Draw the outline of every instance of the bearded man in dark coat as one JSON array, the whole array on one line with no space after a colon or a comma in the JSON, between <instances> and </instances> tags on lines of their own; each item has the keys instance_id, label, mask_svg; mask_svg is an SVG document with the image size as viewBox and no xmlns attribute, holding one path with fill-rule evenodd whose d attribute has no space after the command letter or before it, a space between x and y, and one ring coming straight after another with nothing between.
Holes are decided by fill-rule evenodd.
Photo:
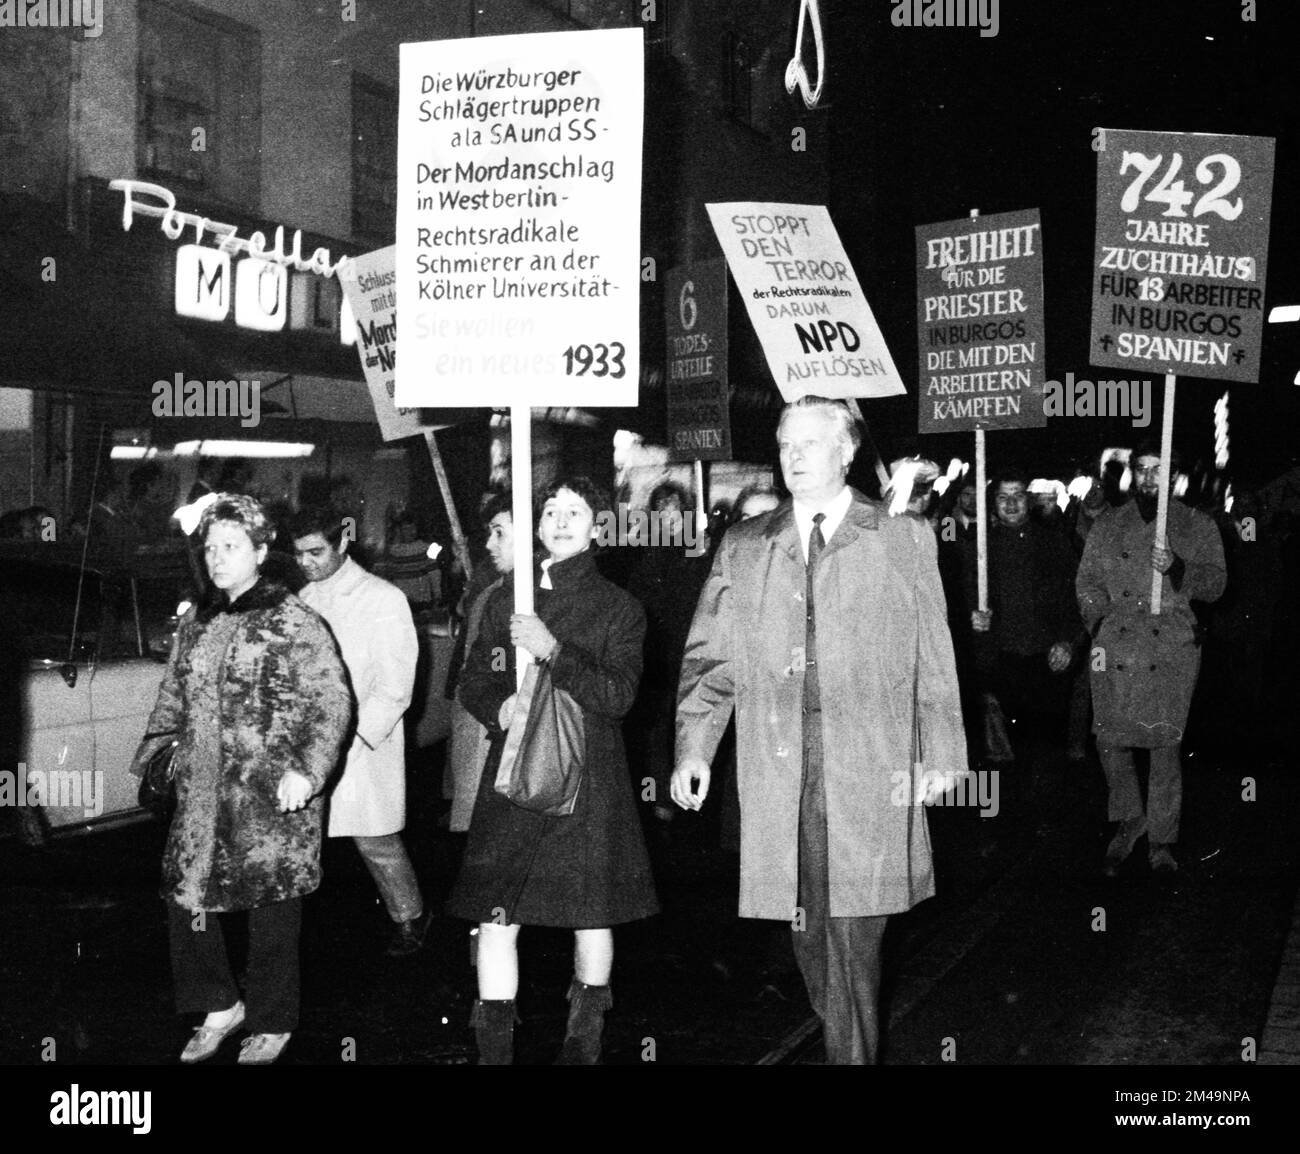
<instances>
[{"instance_id":1,"label":"bearded man in dark coat","mask_svg":"<svg viewBox=\"0 0 1300 1154\"><path fill-rule=\"evenodd\" d=\"M1104 873L1114 876L1144 833L1148 836L1149 863L1157 873L1173 873L1179 868L1172 849L1178 838L1182 796L1180 747L1201 658L1192 601L1214 602L1226 585L1226 570L1220 534L1211 519L1170 497L1165 545L1155 540L1155 521L1161 481L1160 447L1146 442L1131 454L1135 500L1102 516L1090 531L1075 583L1082 617L1094 640L1091 664L1094 730L1109 793L1108 817L1120 824L1105 854ZM1150 750L1150 771L1145 811L1134 766L1134 748ZM1151 614L1152 570L1163 574L1160 614Z\"/></svg>"}]
</instances>

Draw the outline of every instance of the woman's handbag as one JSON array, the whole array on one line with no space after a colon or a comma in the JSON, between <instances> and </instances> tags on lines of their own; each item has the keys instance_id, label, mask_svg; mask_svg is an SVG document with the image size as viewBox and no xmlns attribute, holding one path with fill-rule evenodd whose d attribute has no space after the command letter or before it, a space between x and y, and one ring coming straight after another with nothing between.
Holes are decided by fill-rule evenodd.
<instances>
[{"instance_id":1,"label":"woman's handbag","mask_svg":"<svg viewBox=\"0 0 1300 1154\"><path fill-rule=\"evenodd\" d=\"M160 818L169 818L176 804L175 789L175 757L178 741L175 737L160 746L146 761L141 778L138 794L139 805Z\"/></svg>"},{"instance_id":2,"label":"woman's handbag","mask_svg":"<svg viewBox=\"0 0 1300 1154\"><path fill-rule=\"evenodd\" d=\"M515 712L494 784L495 791L525 809L552 816L569 816L573 811L584 771L586 747L582 708L567 692L554 686L549 664L533 664L528 667L516 704Z\"/></svg>"}]
</instances>

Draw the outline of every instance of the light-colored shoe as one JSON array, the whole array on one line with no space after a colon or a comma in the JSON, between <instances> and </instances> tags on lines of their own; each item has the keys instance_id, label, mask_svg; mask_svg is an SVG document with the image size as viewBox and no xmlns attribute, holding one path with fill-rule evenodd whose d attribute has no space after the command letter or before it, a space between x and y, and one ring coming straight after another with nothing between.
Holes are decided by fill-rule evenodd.
<instances>
[{"instance_id":1,"label":"light-colored shoe","mask_svg":"<svg viewBox=\"0 0 1300 1154\"><path fill-rule=\"evenodd\" d=\"M261 1033L251 1035L243 1041L237 1064L250 1065L269 1065L276 1061L282 1052L291 1036L290 1033L271 1034Z\"/></svg>"},{"instance_id":2,"label":"light-colored shoe","mask_svg":"<svg viewBox=\"0 0 1300 1154\"><path fill-rule=\"evenodd\" d=\"M243 1024L245 1017L245 1008L243 1002L239 1000L233 1008L233 1015L226 1024L217 1026L202 1025L197 1028L181 1054L180 1061L186 1064L196 1063L211 1057L219 1048L222 1042Z\"/></svg>"},{"instance_id":3,"label":"light-colored shoe","mask_svg":"<svg viewBox=\"0 0 1300 1154\"><path fill-rule=\"evenodd\" d=\"M1176 873L1179 868L1178 864L1172 853L1170 845L1166 844L1160 844L1149 847L1149 861L1152 871L1158 874L1169 874Z\"/></svg>"}]
</instances>

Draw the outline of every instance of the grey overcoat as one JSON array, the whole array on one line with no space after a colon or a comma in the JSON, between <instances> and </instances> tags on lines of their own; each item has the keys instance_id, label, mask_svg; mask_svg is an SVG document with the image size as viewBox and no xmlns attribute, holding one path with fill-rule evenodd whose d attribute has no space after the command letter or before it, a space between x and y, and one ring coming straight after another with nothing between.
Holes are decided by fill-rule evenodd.
<instances>
[{"instance_id":1,"label":"grey overcoat","mask_svg":"<svg viewBox=\"0 0 1300 1154\"><path fill-rule=\"evenodd\" d=\"M914 724L925 769L958 775L967 772L966 742L934 533L924 521L910 516L889 518L881 507L854 490L852 504L820 556L815 589L828 831L831 917L881 915L904 911L935 892L924 809L915 803ZM801 787L805 621L805 563L790 499L775 510L732 527L724 537L697 606L683 661L677 716L677 755L711 759L735 708L741 818L740 916L790 920L796 907L799 798Z\"/></svg>"}]
</instances>

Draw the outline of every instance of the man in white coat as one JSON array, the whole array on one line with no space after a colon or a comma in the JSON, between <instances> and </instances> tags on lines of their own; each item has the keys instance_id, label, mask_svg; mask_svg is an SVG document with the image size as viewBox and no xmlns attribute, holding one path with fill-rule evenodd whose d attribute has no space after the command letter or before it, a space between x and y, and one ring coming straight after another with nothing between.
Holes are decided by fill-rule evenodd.
<instances>
[{"instance_id":1,"label":"man in white coat","mask_svg":"<svg viewBox=\"0 0 1300 1154\"><path fill-rule=\"evenodd\" d=\"M418 656L418 641L406 596L392 584L365 571L347 556L350 534L346 532L347 519L322 508L305 508L293 518L291 528L297 560L308 582L298 596L325 619L338 642L349 676L356 706L355 731L342 774L331 793L327 832L330 837L351 836L374 879L396 929L387 953L392 956L410 955L421 948L429 923L414 870L399 835L405 824L405 770L403 717L411 701Z\"/></svg>"}]
</instances>

